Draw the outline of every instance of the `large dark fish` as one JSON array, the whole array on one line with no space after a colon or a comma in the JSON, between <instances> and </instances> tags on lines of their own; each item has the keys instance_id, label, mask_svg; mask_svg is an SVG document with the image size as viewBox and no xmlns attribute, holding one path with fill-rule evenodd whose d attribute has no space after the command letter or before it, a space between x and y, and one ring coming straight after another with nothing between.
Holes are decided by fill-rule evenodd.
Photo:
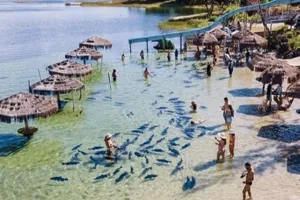
<instances>
[{"instance_id":1,"label":"large dark fish","mask_svg":"<svg viewBox=\"0 0 300 200\"><path fill-rule=\"evenodd\" d=\"M188 144L183 145L181 149L181 150L185 149L191 145L190 143L186 143Z\"/></svg>"},{"instance_id":2,"label":"large dark fish","mask_svg":"<svg viewBox=\"0 0 300 200\"><path fill-rule=\"evenodd\" d=\"M169 101L178 101L179 99L179 97L173 97L175 98L170 98Z\"/></svg>"},{"instance_id":3,"label":"large dark fish","mask_svg":"<svg viewBox=\"0 0 300 200\"><path fill-rule=\"evenodd\" d=\"M124 179L129 177L129 173L127 172L125 172L121 174L115 181L115 183L118 183Z\"/></svg>"},{"instance_id":4,"label":"large dark fish","mask_svg":"<svg viewBox=\"0 0 300 200\"><path fill-rule=\"evenodd\" d=\"M83 151L78 150L78 152L82 154L83 155L87 155L89 154Z\"/></svg>"},{"instance_id":5,"label":"large dark fish","mask_svg":"<svg viewBox=\"0 0 300 200\"><path fill-rule=\"evenodd\" d=\"M131 160L132 154L131 150L128 155L128 159Z\"/></svg>"},{"instance_id":6,"label":"large dark fish","mask_svg":"<svg viewBox=\"0 0 300 200\"><path fill-rule=\"evenodd\" d=\"M170 138L169 142L175 142L179 140L181 138L179 137L175 137L171 139Z\"/></svg>"},{"instance_id":7,"label":"large dark fish","mask_svg":"<svg viewBox=\"0 0 300 200\"><path fill-rule=\"evenodd\" d=\"M130 169L130 173L133 174L134 174L134 169L131 165Z\"/></svg>"},{"instance_id":8,"label":"large dark fish","mask_svg":"<svg viewBox=\"0 0 300 200\"><path fill-rule=\"evenodd\" d=\"M144 169L139 177L143 176L150 170L152 170L152 167L149 167Z\"/></svg>"},{"instance_id":9,"label":"large dark fish","mask_svg":"<svg viewBox=\"0 0 300 200\"><path fill-rule=\"evenodd\" d=\"M151 135L149 139L140 145L140 146L144 146L150 144L152 142L154 135L155 134Z\"/></svg>"},{"instance_id":10,"label":"large dark fish","mask_svg":"<svg viewBox=\"0 0 300 200\"><path fill-rule=\"evenodd\" d=\"M117 174L122 168L122 166L120 166L120 167L116 169L113 173L113 176Z\"/></svg>"},{"instance_id":11,"label":"large dark fish","mask_svg":"<svg viewBox=\"0 0 300 200\"><path fill-rule=\"evenodd\" d=\"M145 155L142 155L142 154L138 152L134 152L134 154L138 157L143 157Z\"/></svg>"},{"instance_id":12,"label":"large dark fish","mask_svg":"<svg viewBox=\"0 0 300 200\"><path fill-rule=\"evenodd\" d=\"M115 132L112 136L112 138L116 138L117 137L122 133L118 132L116 134Z\"/></svg>"},{"instance_id":13,"label":"large dark fish","mask_svg":"<svg viewBox=\"0 0 300 200\"><path fill-rule=\"evenodd\" d=\"M144 177L145 182L146 181L149 180L153 180L159 175L152 174L150 174Z\"/></svg>"},{"instance_id":14,"label":"large dark fish","mask_svg":"<svg viewBox=\"0 0 300 200\"><path fill-rule=\"evenodd\" d=\"M164 139L165 141L165 137L162 138L156 141L156 144L158 144L162 142Z\"/></svg>"},{"instance_id":15,"label":"large dark fish","mask_svg":"<svg viewBox=\"0 0 300 200\"><path fill-rule=\"evenodd\" d=\"M173 156L178 157L176 156L180 155L179 151L178 151L175 149L169 146L168 147L169 151L171 152Z\"/></svg>"},{"instance_id":16,"label":"large dark fish","mask_svg":"<svg viewBox=\"0 0 300 200\"><path fill-rule=\"evenodd\" d=\"M93 179L96 180L102 180L109 177L110 175L110 173L106 173L108 174L102 174L98 176L95 178Z\"/></svg>"},{"instance_id":17,"label":"large dark fish","mask_svg":"<svg viewBox=\"0 0 300 200\"><path fill-rule=\"evenodd\" d=\"M149 164L149 160L145 155L145 158L146 164Z\"/></svg>"},{"instance_id":18,"label":"large dark fish","mask_svg":"<svg viewBox=\"0 0 300 200\"><path fill-rule=\"evenodd\" d=\"M93 154L97 155L104 155L108 152L105 150L100 150L102 151L98 151Z\"/></svg>"},{"instance_id":19,"label":"large dark fish","mask_svg":"<svg viewBox=\"0 0 300 200\"><path fill-rule=\"evenodd\" d=\"M168 132L169 127L165 128L161 133L161 135L166 135Z\"/></svg>"},{"instance_id":20,"label":"large dark fish","mask_svg":"<svg viewBox=\"0 0 300 200\"><path fill-rule=\"evenodd\" d=\"M157 101L154 101L152 104L153 106L157 104Z\"/></svg>"},{"instance_id":21,"label":"large dark fish","mask_svg":"<svg viewBox=\"0 0 300 200\"><path fill-rule=\"evenodd\" d=\"M172 162L165 159L157 159L158 162L166 164L170 163Z\"/></svg>"},{"instance_id":22,"label":"large dark fish","mask_svg":"<svg viewBox=\"0 0 300 200\"><path fill-rule=\"evenodd\" d=\"M169 142L171 146L179 146L179 144L173 141L171 141Z\"/></svg>"},{"instance_id":23,"label":"large dark fish","mask_svg":"<svg viewBox=\"0 0 300 200\"><path fill-rule=\"evenodd\" d=\"M152 151L159 153L163 153L165 151L161 149L153 149Z\"/></svg>"},{"instance_id":24,"label":"large dark fish","mask_svg":"<svg viewBox=\"0 0 300 200\"><path fill-rule=\"evenodd\" d=\"M144 150L148 150L151 149L155 147L155 145L150 145L146 147L145 146Z\"/></svg>"},{"instance_id":25,"label":"large dark fish","mask_svg":"<svg viewBox=\"0 0 300 200\"><path fill-rule=\"evenodd\" d=\"M164 96L162 95L155 95L160 98L164 98Z\"/></svg>"},{"instance_id":26,"label":"large dark fish","mask_svg":"<svg viewBox=\"0 0 300 200\"><path fill-rule=\"evenodd\" d=\"M81 162L77 161L72 161L68 162L60 163L63 165L77 165Z\"/></svg>"},{"instance_id":27,"label":"large dark fish","mask_svg":"<svg viewBox=\"0 0 300 200\"><path fill-rule=\"evenodd\" d=\"M91 150L97 150L105 148L102 146L95 146L93 147L88 149Z\"/></svg>"},{"instance_id":28,"label":"large dark fish","mask_svg":"<svg viewBox=\"0 0 300 200\"><path fill-rule=\"evenodd\" d=\"M146 129L147 129L147 128L149 125L149 123L145 124L144 124L137 129L143 131Z\"/></svg>"},{"instance_id":29,"label":"large dark fish","mask_svg":"<svg viewBox=\"0 0 300 200\"><path fill-rule=\"evenodd\" d=\"M168 108L164 106L160 106L162 107L158 107L157 109L162 110L164 110Z\"/></svg>"},{"instance_id":30,"label":"large dark fish","mask_svg":"<svg viewBox=\"0 0 300 200\"><path fill-rule=\"evenodd\" d=\"M159 125L155 125L151 127L147 130L149 131L153 131L155 128L159 127Z\"/></svg>"},{"instance_id":31,"label":"large dark fish","mask_svg":"<svg viewBox=\"0 0 300 200\"><path fill-rule=\"evenodd\" d=\"M181 166L183 162L182 157L179 162L177 164L175 168L171 173L171 175L173 175L177 173L178 172L183 169L183 166Z\"/></svg>"},{"instance_id":32,"label":"large dark fish","mask_svg":"<svg viewBox=\"0 0 300 200\"><path fill-rule=\"evenodd\" d=\"M68 181L68 178L64 178L60 176L56 177L51 177L50 180L59 181L61 182Z\"/></svg>"},{"instance_id":33,"label":"large dark fish","mask_svg":"<svg viewBox=\"0 0 300 200\"><path fill-rule=\"evenodd\" d=\"M74 146L72 149L72 151L76 150L82 146L82 144L81 144Z\"/></svg>"},{"instance_id":34,"label":"large dark fish","mask_svg":"<svg viewBox=\"0 0 300 200\"><path fill-rule=\"evenodd\" d=\"M197 137L198 138L203 136L207 133L206 132L205 130L201 132Z\"/></svg>"},{"instance_id":35,"label":"large dark fish","mask_svg":"<svg viewBox=\"0 0 300 200\"><path fill-rule=\"evenodd\" d=\"M139 130L133 130L130 132L135 133L143 133L143 131Z\"/></svg>"},{"instance_id":36,"label":"large dark fish","mask_svg":"<svg viewBox=\"0 0 300 200\"><path fill-rule=\"evenodd\" d=\"M121 106L125 104L121 102L115 102L115 106Z\"/></svg>"}]
</instances>

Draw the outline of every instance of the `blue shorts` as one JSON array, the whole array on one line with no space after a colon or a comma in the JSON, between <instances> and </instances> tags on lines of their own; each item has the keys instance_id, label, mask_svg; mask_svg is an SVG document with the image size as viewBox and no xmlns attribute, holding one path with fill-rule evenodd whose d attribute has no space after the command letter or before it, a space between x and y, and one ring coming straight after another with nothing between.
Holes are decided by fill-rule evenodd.
<instances>
[{"instance_id":1,"label":"blue shorts","mask_svg":"<svg viewBox=\"0 0 300 200\"><path fill-rule=\"evenodd\" d=\"M226 121L227 123L231 123L232 121L232 117L230 116L226 116Z\"/></svg>"}]
</instances>

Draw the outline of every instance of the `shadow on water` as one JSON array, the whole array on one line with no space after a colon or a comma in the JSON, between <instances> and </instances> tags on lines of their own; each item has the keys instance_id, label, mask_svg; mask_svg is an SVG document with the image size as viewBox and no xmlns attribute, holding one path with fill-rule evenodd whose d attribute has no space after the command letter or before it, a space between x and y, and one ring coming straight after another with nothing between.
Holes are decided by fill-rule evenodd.
<instances>
[{"instance_id":1,"label":"shadow on water","mask_svg":"<svg viewBox=\"0 0 300 200\"><path fill-rule=\"evenodd\" d=\"M257 136L265 138L289 143L299 141L300 139L300 125L280 125L274 124L276 125L269 125L261 127Z\"/></svg>"},{"instance_id":2,"label":"shadow on water","mask_svg":"<svg viewBox=\"0 0 300 200\"><path fill-rule=\"evenodd\" d=\"M290 155L287 160L287 170L289 173L296 174L300 175L300 154L296 154L298 155Z\"/></svg>"},{"instance_id":3,"label":"shadow on water","mask_svg":"<svg viewBox=\"0 0 300 200\"><path fill-rule=\"evenodd\" d=\"M11 133L6 133L2 134L1 132L0 137L0 157L3 156L7 156L13 153L15 153L21 150L28 144L30 137L19 136L19 135Z\"/></svg>"},{"instance_id":4,"label":"shadow on water","mask_svg":"<svg viewBox=\"0 0 300 200\"><path fill-rule=\"evenodd\" d=\"M237 112L242 114L254 116L266 116L267 114L268 113L263 114L265 113L260 113L258 109L260 105L256 104L251 104L247 105L240 105L238 109L237 108Z\"/></svg>"},{"instance_id":5,"label":"shadow on water","mask_svg":"<svg viewBox=\"0 0 300 200\"><path fill-rule=\"evenodd\" d=\"M296 113L300 114L300 109L298 109L297 108Z\"/></svg>"},{"instance_id":6,"label":"shadow on water","mask_svg":"<svg viewBox=\"0 0 300 200\"><path fill-rule=\"evenodd\" d=\"M212 167L217 165L217 164L216 160L213 160L209 161L203 164L200 164L194 167L194 171L198 172L206 170Z\"/></svg>"},{"instance_id":7,"label":"shadow on water","mask_svg":"<svg viewBox=\"0 0 300 200\"><path fill-rule=\"evenodd\" d=\"M244 88L240 89L237 89L229 91L228 91L232 96L237 97L256 97L261 93L261 89L259 88Z\"/></svg>"}]
</instances>

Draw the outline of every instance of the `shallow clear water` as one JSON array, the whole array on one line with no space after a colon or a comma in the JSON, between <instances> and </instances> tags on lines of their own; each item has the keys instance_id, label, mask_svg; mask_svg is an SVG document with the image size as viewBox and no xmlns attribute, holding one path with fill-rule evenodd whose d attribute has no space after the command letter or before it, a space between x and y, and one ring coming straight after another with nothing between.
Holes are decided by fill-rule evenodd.
<instances>
[{"instance_id":1,"label":"shallow clear water","mask_svg":"<svg viewBox=\"0 0 300 200\"><path fill-rule=\"evenodd\" d=\"M76 100L76 113L72 112L71 101L66 110L50 118L31 121L30 124L39 128L37 134L29 141L16 137L15 131L24 124L0 124L0 141L1 155L13 153L7 156L0 157L0 199L168 199L220 199L241 199L242 181L239 177L243 169L244 162L249 161L254 165L256 175L253 187L253 195L255 199L300 199L299 175L288 172L286 158L282 158L280 149L287 144L257 136L260 126L276 123L299 124L299 115L294 111L300 107L300 102L296 99L289 112L263 117L245 114L240 106L261 103L262 99L254 96L259 92L260 84L255 81L255 75L247 68L239 68L234 71L234 77L229 80L227 70L221 67L214 69L210 78L205 77L204 67L191 59L176 61L168 63L165 54L159 54L152 50L147 56L144 63L139 60L139 51L145 48L145 44L133 44L133 54L128 54L128 38L160 33L156 26L159 21L169 16L169 14L148 13L143 9L121 8L93 8L65 7L59 4L1 4L0 9L0 42L2 46L0 53L0 97L3 98L20 91L27 91L27 81L35 82L39 80L38 69L43 77L47 76L46 66L63 59L65 53L77 47L79 42L93 35L98 35L113 41L113 49L104 51L104 65L102 71L93 77L93 81L87 81L87 88L82 101ZM128 150L133 152L154 133L153 143L160 138L166 137L166 140L154 147L164 149L165 153L147 156L149 164L142 158L134 156L129 161L127 155L112 167L108 168L101 162L95 170L88 156L95 156L89 148L103 144L104 134L122 132L116 139L118 145L136 136L130 132L146 123L160 126L151 132L146 130L134 144L129 146ZM215 135L224 130L222 114L220 110L224 96L228 96L236 111L233 126L237 134L236 149L236 157L220 165L215 162L216 147L214 140ZM168 100L175 97L186 102L183 106L184 111L189 111L189 102L194 99L202 108L195 114L184 114L195 119L207 118L202 128L196 130L192 139L186 138L181 129L168 123L171 118L178 119L178 114L159 113L158 107L164 106L171 111L175 111L174 105ZM76 166L63 166L60 162L68 162L76 152L71 150L74 146L82 143L80 150L89 154L79 156L80 164ZM177 148L181 154L177 157L171 157L168 152L168 140L180 136ZM195 176L197 183L193 191L183 192L182 186L187 176ZM143 182L143 177L139 177L144 168L152 165L152 171L147 172L159 175L154 181ZM94 183L94 178L101 174L112 172L120 166L124 167L116 176ZM106 74L116 68L119 76L117 83L112 83L111 91ZM115 180L120 174L126 171L130 172L131 165L136 173L115 185ZM182 157L184 169L171 177L170 174ZM142 73L147 66L154 76L147 81L143 80ZM155 163L157 158L170 160L172 163L167 166L160 166ZM70 179L66 182L56 182L49 179L54 176L60 176ZM127 56L124 66L120 60L120 56L123 52ZM165 127L170 127L167 136L160 136ZM179 150L186 142L192 145L184 150ZM124 103L119 107L116 102ZM237 90L249 88L252 90ZM158 104L152 105L156 100ZM299 141L291 144L299 144Z\"/></svg>"}]
</instances>

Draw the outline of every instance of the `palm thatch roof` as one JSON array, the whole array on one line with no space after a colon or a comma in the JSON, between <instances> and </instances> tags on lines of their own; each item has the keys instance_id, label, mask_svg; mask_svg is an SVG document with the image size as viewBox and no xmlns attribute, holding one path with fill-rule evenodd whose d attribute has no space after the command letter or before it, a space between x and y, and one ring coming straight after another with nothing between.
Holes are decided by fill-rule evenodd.
<instances>
[{"instance_id":1,"label":"palm thatch roof","mask_svg":"<svg viewBox=\"0 0 300 200\"><path fill-rule=\"evenodd\" d=\"M261 46L266 45L268 41L264 38L260 36L259 35L254 33L249 30L242 30L244 31L239 31L232 35L232 38L236 40L239 40L241 45L248 46Z\"/></svg>"},{"instance_id":2,"label":"palm thatch roof","mask_svg":"<svg viewBox=\"0 0 300 200\"><path fill-rule=\"evenodd\" d=\"M296 81L298 82L295 82L288 86L288 87L286 91L286 93L289 97L300 98L300 80Z\"/></svg>"},{"instance_id":3,"label":"palm thatch roof","mask_svg":"<svg viewBox=\"0 0 300 200\"><path fill-rule=\"evenodd\" d=\"M265 84L266 84L272 81L273 84L279 84L283 82L283 79L287 79L289 84L290 83L297 81L300 77L300 70L296 67L289 65L283 61L278 60L276 64L274 64L266 69L261 73L259 77L256 78L256 80Z\"/></svg>"},{"instance_id":4,"label":"palm thatch roof","mask_svg":"<svg viewBox=\"0 0 300 200\"><path fill-rule=\"evenodd\" d=\"M89 48L97 48L95 49L100 48L110 48L112 47L112 43L109 41L100 37L96 36L89 38L88 39L84 41L79 44L79 47L84 47L82 46Z\"/></svg>"},{"instance_id":5,"label":"palm thatch roof","mask_svg":"<svg viewBox=\"0 0 300 200\"><path fill-rule=\"evenodd\" d=\"M213 35L207 32L206 33L196 37L193 41L193 44L198 46L205 45L210 45L217 44L218 42L217 38Z\"/></svg>"},{"instance_id":6,"label":"palm thatch roof","mask_svg":"<svg viewBox=\"0 0 300 200\"><path fill-rule=\"evenodd\" d=\"M49 94L62 94L71 92L75 90L82 89L84 86L85 85L78 80L74 78L71 78L58 75L53 75L49 77L36 83L31 85L30 87L30 91L32 91L32 93L44 94L48 95Z\"/></svg>"},{"instance_id":7,"label":"palm thatch roof","mask_svg":"<svg viewBox=\"0 0 300 200\"><path fill-rule=\"evenodd\" d=\"M101 58L102 58L102 53L99 52L93 49L85 47L81 47L79 48L74 50L66 54L65 57L67 59L74 59L76 58L85 60L92 59L97 60Z\"/></svg>"},{"instance_id":8,"label":"palm thatch roof","mask_svg":"<svg viewBox=\"0 0 300 200\"><path fill-rule=\"evenodd\" d=\"M263 55L256 54L250 61L248 65L249 68L253 71L253 70L257 72L262 72L269 67L275 64L276 64L276 60L279 60L272 57L273 56L263 54Z\"/></svg>"},{"instance_id":9,"label":"palm thatch roof","mask_svg":"<svg viewBox=\"0 0 300 200\"><path fill-rule=\"evenodd\" d=\"M2 122L11 123L11 121L22 121L26 118L47 117L51 115L56 112L57 112L58 108L58 104L56 99L52 97L37 95L22 92L17 94L16 94L2 100L0 100L0 121Z\"/></svg>"},{"instance_id":10,"label":"palm thatch roof","mask_svg":"<svg viewBox=\"0 0 300 200\"><path fill-rule=\"evenodd\" d=\"M209 32L210 34L214 36L218 39L223 39L227 36L229 36L228 33L227 33L224 31L218 28L215 29Z\"/></svg>"},{"instance_id":11,"label":"palm thatch roof","mask_svg":"<svg viewBox=\"0 0 300 200\"><path fill-rule=\"evenodd\" d=\"M64 61L57 63L51 65L47 67L48 72L49 70L50 75L54 75L54 74L71 77L79 77L87 75L92 73L93 70L91 66L82 64L74 61L68 60L64 60Z\"/></svg>"}]
</instances>

